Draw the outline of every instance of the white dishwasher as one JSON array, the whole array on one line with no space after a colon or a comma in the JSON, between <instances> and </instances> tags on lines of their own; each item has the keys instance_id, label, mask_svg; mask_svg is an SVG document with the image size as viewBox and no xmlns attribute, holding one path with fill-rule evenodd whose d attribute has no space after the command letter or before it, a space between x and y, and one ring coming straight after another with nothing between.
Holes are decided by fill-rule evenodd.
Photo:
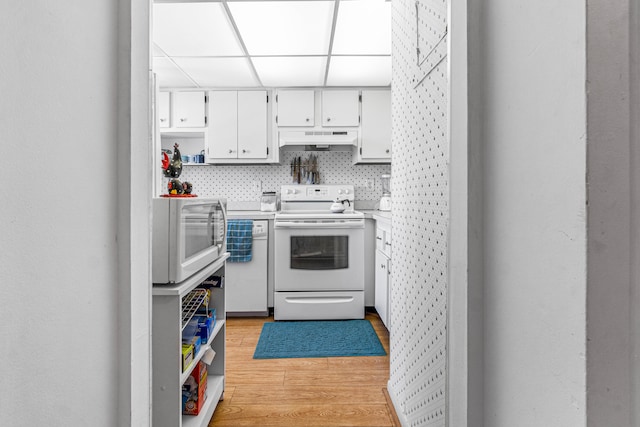
<instances>
[{"instance_id":1,"label":"white dishwasher","mask_svg":"<svg viewBox=\"0 0 640 427\"><path fill-rule=\"evenodd\" d=\"M268 220L253 220L252 260L248 262L227 262L225 279L226 309L228 315L268 316L267 297L267 269L268 247Z\"/></svg>"}]
</instances>

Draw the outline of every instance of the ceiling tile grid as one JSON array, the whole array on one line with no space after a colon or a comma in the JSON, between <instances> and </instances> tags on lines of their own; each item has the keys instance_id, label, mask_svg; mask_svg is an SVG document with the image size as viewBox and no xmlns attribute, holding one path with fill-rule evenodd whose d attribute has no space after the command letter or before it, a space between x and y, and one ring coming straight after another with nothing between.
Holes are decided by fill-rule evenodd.
<instances>
[{"instance_id":1,"label":"ceiling tile grid","mask_svg":"<svg viewBox=\"0 0 640 427\"><path fill-rule=\"evenodd\" d=\"M153 68L161 88L301 87L389 86L391 81L391 2L383 0L217 0L208 2L194 1L156 0L153 7L152 38Z\"/></svg>"}]
</instances>

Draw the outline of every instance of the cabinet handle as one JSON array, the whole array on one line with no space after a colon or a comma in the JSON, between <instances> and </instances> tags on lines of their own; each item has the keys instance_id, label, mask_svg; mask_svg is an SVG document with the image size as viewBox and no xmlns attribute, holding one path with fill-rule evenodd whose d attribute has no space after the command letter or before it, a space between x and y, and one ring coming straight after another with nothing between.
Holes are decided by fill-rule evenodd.
<instances>
[{"instance_id":1,"label":"cabinet handle","mask_svg":"<svg viewBox=\"0 0 640 427\"><path fill-rule=\"evenodd\" d=\"M391 246L391 243L387 242L385 242L385 245L390 246Z\"/></svg>"},{"instance_id":2,"label":"cabinet handle","mask_svg":"<svg viewBox=\"0 0 640 427\"><path fill-rule=\"evenodd\" d=\"M243 155L245 153L247 153L247 151L248 150L244 149L242 151Z\"/></svg>"},{"instance_id":3,"label":"cabinet handle","mask_svg":"<svg viewBox=\"0 0 640 427\"><path fill-rule=\"evenodd\" d=\"M234 150L230 149L229 148L229 152L228 150L229 154L235 153L234 152Z\"/></svg>"},{"instance_id":4,"label":"cabinet handle","mask_svg":"<svg viewBox=\"0 0 640 427\"><path fill-rule=\"evenodd\" d=\"M327 118L327 122L330 122L331 119L328 117Z\"/></svg>"},{"instance_id":5,"label":"cabinet handle","mask_svg":"<svg viewBox=\"0 0 640 427\"><path fill-rule=\"evenodd\" d=\"M387 148L385 152L388 154L390 152L389 148L388 150Z\"/></svg>"},{"instance_id":6,"label":"cabinet handle","mask_svg":"<svg viewBox=\"0 0 640 427\"><path fill-rule=\"evenodd\" d=\"M306 118L305 121L308 122L311 120L308 118Z\"/></svg>"},{"instance_id":7,"label":"cabinet handle","mask_svg":"<svg viewBox=\"0 0 640 427\"><path fill-rule=\"evenodd\" d=\"M161 118L160 121L160 122L164 122L167 120L165 118Z\"/></svg>"},{"instance_id":8,"label":"cabinet handle","mask_svg":"<svg viewBox=\"0 0 640 427\"><path fill-rule=\"evenodd\" d=\"M183 122L184 122L188 120L185 118L180 118L180 121Z\"/></svg>"},{"instance_id":9,"label":"cabinet handle","mask_svg":"<svg viewBox=\"0 0 640 427\"><path fill-rule=\"evenodd\" d=\"M383 239L379 236L376 236L377 241L378 240L382 240Z\"/></svg>"}]
</instances>

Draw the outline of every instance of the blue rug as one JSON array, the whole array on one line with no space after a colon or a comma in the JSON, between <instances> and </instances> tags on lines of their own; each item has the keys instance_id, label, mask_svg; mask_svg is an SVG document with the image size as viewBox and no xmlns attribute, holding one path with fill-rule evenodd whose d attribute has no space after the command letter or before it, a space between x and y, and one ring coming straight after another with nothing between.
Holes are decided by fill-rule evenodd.
<instances>
[{"instance_id":1,"label":"blue rug","mask_svg":"<svg viewBox=\"0 0 640 427\"><path fill-rule=\"evenodd\" d=\"M331 321L285 321L265 323L262 330L253 358L258 359L293 358L335 357L352 356L376 356L387 355L369 320L333 320Z\"/></svg>"}]
</instances>

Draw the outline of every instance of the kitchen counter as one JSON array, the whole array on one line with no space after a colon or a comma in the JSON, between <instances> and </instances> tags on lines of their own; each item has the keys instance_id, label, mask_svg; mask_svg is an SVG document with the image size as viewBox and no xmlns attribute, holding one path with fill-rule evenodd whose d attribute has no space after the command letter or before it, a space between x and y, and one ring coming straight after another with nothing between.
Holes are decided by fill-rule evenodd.
<instances>
[{"instance_id":1,"label":"kitchen counter","mask_svg":"<svg viewBox=\"0 0 640 427\"><path fill-rule=\"evenodd\" d=\"M357 210L365 214L365 218L369 218L377 220L382 220L391 221L392 216L390 211L368 210L359 209Z\"/></svg>"},{"instance_id":2,"label":"kitchen counter","mask_svg":"<svg viewBox=\"0 0 640 427\"><path fill-rule=\"evenodd\" d=\"M258 210L228 210L227 213L229 219L274 219L276 212L265 212ZM364 213L365 218L371 219L391 221L391 212L385 211L362 209L356 209L360 212Z\"/></svg>"}]
</instances>

